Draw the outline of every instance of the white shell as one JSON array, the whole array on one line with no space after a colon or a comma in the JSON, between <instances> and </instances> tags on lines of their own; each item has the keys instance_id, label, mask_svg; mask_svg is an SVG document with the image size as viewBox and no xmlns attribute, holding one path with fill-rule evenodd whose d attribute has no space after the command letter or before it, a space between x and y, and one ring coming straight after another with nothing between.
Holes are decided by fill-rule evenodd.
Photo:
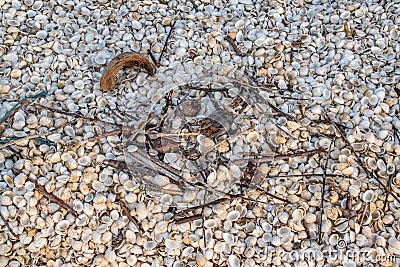
<instances>
[{"instance_id":1,"label":"white shell","mask_svg":"<svg viewBox=\"0 0 400 267\"><path fill-rule=\"evenodd\" d=\"M166 239L165 242L165 246L170 249L178 249L180 247L180 243L178 241L170 239Z\"/></svg>"},{"instance_id":2,"label":"white shell","mask_svg":"<svg viewBox=\"0 0 400 267\"><path fill-rule=\"evenodd\" d=\"M240 262L238 257L235 255L230 255L228 259L229 266L232 267L238 267L240 266Z\"/></svg>"},{"instance_id":3,"label":"white shell","mask_svg":"<svg viewBox=\"0 0 400 267\"><path fill-rule=\"evenodd\" d=\"M374 202L376 200L377 196L377 195L374 191L370 190L368 190L363 193L362 198L364 202Z\"/></svg>"},{"instance_id":4,"label":"white shell","mask_svg":"<svg viewBox=\"0 0 400 267\"><path fill-rule=\"evenodd\" d=\"M240 214L240 212L236 210L232 210L234 211L230 211L226 217L226 220L229 221L235 221L239 218Z\"/></svg>"},{"instance_id":5,"label":"white shell","mask_svg":"<svg viewBox=\"0 0 400 267\"><path fill-rule=\"evenodd\" d=\"M155 248L157 244L157 243L153 241L149 241L145 243L143 247L148 250L151 250Z\"/></svg>"},{"instance_id":6,"label":"white shell","mask_svg":"<svg viewBox=\"0 0 400 267\"><path fill-rule=\"evenodd\" d=\"M248 133L246 137L247 142L250 142L248 143L256 141L259 137L260 136L258 132L257 131L253 131L249 133Z\"/></svg>"},{"instance_id":7,"label":"white shell","mask_svg":"<svg viewBox=\"0 0 400 267\"><path fill-rule=\"evenodd\" d=\"M234 234L228 233L223 233L223 235L222 235L225 242L229 245L233 245L235 241L235 239L233 235Z\"/></svg>"},{"instance_id":8,"label":"white shell","mask_svg":"<svg viewBox=\"0 0 400 267\"><path fill-rule=\"evenodd\" d=\"M282 238L285 237L291 233L291 229L288 227L282 227L277 230L277 235Z\"/></svg>"},{"instance_id":9,"label":"white shell","mask_svg":"<svg viewBox=\"0 0 400 267\"><path fill-rule=\"evenodd\" d=\"M219 242L215 244L214 248L214 252L219 253L223 252L226 248L226 243L224 242Z\"/></svg>"},{"instance_id":10,"label":"white shell","mask_svg":"<svg viewBox=\"0 0 400 267\"><path fill-rule=\"evenodd\" d=\"M243 29L245 25L245 24L244 20L238 20L235 24L235 28L238 29Z\"/></svg>"},{"instance_id":11,"label":"white shell","mask_svg":"<svg viewBox=\"0 0 400 267\"><path fill-rule=\"evenodd\" d=\"M204 223L204 227L207 228L215 228L217 226L217 222L213 219L207 219Z\"/></svg>"}]
</instances>

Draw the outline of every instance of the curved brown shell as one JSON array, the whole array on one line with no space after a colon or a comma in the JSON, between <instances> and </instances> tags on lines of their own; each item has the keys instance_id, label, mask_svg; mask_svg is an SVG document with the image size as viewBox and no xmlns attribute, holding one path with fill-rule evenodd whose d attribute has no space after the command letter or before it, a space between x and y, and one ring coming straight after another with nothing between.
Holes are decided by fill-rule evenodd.
<instances>
[{"instance_id":1,"label":"curved brown shell","mask_svg":"<svg viewBox=\"0 0 400 267\"><path fill-rule=\"evenodd\" d=\"M100 83L100 89L103 91L109 91L114 90L117 73L121 70L125 68L134 66L145 69L151 76L155 73L156 67L150 60L143 56L132 52L126 52L117 56L109 63L107 67L103 73Z\"/></svg>"}]
</instances>

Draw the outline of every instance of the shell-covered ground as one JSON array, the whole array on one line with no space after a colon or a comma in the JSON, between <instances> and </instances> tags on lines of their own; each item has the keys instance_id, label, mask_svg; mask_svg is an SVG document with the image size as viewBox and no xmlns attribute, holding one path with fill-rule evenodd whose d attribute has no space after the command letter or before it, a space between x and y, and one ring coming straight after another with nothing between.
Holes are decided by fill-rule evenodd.
<instances>
[{"instance_id":1,"label":"shell-covered ground","mask_svg":"<svg viewBox=\"0 0 400 267\"><path fill-rule=\"evenodd\" d=\"M254 0L130 1L0 0L0 215L0 266L323 266L397 266L400 262L400 133L399 108L400 86L400 1L258 1ZM117 73L115 88L105 92L100 86L101 77L112 59L124 52L136 52L155 64L155 74L150 76L145 65L137 64Z\"/></svg>"}]
</instances>

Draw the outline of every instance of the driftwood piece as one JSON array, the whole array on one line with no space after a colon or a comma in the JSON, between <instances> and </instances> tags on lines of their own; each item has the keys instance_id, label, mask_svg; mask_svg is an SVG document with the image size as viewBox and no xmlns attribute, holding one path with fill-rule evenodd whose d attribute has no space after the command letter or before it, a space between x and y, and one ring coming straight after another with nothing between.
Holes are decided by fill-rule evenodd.
<instances>
[{"instance_id":1,"label":"driftwood piece","mask_svg":"<svg viewBox=\"0 0 400 267\"><path fill-rule=\"evenodd\" d=\"M150 60L143 56L132 52L127 52L121 54L116 57L109 63L102 76L100 83L100 89L103 91L110 91L114 89L117 75L119 71L125 68L130 67L134 67L134 66L145 69L151 76L155 73L156 67Z\"/></svg>"}]
</instances>

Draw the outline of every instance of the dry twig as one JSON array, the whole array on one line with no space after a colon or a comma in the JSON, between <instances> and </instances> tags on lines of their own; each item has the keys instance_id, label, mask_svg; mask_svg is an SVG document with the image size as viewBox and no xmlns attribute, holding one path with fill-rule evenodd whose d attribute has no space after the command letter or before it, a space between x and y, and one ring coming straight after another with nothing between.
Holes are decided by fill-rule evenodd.
<instances>
[{"instance_id":1,"label":"dry twig","mask_svg":"<svg viewBox=\"0 0 400 267\"><path fill-rule=\"evenodd\" d=\"M56 196L51 193L47 192L47 190L35 180L32 179L28 177L28 178L26 179L35 184L35 187L38 191L40 193L46 197L52 202L60 206L60 208L64 209L65 210L69 213L76 217L78 217L78 213L66 204L63 200Z\"/></svg>"}]
</instances>

